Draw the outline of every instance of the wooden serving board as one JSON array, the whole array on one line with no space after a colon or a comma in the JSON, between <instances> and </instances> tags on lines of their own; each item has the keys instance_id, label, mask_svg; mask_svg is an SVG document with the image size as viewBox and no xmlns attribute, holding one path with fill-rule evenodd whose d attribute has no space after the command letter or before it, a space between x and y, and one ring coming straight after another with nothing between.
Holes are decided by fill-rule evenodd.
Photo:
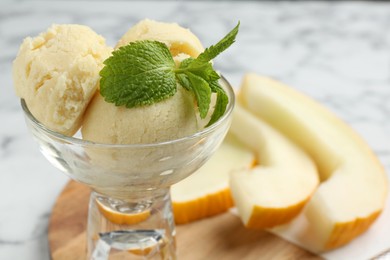
<instances>
[{"instance_id":1,"label":"wooden serving board","mask_svg":"<svg viewBox=\"0 0 390 260\"><path fill-rule=\"evenodd\" d=\"M190 260L215 259L233 260L240 259L320 259L320 258L289 243L265 231L257 231L245 229L237 217L229 213L225 213L217 216L192 223L184 225L177 226L177 249L178 259ZM52 258L54 260L70 260L85 259L86 237L86 226L88 205L90 190L86 187L73 181L71 181L65 188L59 197L53 209L49 227L49 240Z\"/></svg>"}]
</instances>

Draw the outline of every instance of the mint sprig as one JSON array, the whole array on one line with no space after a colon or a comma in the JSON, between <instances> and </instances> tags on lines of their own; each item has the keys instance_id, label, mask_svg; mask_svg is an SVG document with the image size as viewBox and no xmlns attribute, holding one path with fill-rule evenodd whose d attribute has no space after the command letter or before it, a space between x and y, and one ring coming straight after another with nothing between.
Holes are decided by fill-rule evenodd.
<instances>
[{"instance_id":1,"label":"mint sprig","mask_svg":"<svg viewBox=\"0 0 390 260\"><path fill-rule=\"evenodd\" d=\"M113 52L111 57L104 61L105 66L100 72L101 79L100 82L100 92L107 102L113 103L117 106L125 106L129 108L144 105L149 105L167 98L174 95L176 91L176 83L175 74L173 70L175 63L169 50L164 43L154 41L140 41L132 43Z\"/></svg>"},{"instance_id":2,"label":"mint sprig","mask_svg":"<svg viewBox=\"0 0 390 260\"><path fill-rule=\"evenodd\" d=\"M225 92L219 83L220 76L214 69L210 61L224 51L234 43L240 24L239 22L236 27L231 31L221 40L216 44L208 48L196 58L190 58L183 60L177 68L170 52L166 45L160 42L148 40L133 42L114 51L112 56L104 61L104 67L100 72L100 93L107 102L113 103L117 106L125 106L129 108L156 103L174 95L177 90L177 82L188 91L192 91L195 97L201 119L205 118L209 112L212 93L216 93L217 97L213 113L210 120L207 125L208 126L217 121L225 112L228 102L228 98Z\"/></svg>"}]
</instances>

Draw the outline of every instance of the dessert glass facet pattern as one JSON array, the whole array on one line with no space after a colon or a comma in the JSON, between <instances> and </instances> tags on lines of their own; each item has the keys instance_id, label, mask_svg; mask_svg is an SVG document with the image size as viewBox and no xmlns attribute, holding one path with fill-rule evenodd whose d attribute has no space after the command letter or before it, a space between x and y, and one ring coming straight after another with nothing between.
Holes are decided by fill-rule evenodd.
<instances>
[{"instance_id":1,"label":"dessert glass facet pattern","mask_svg":"<svg viewBox=\"0 0 390 260\"><path fill-rule=\"evenodd\" d=\"M39 145L41 151L52 164L73 179L90 187L92 191L90 201L87 234L87 251L88 259L108 259L117 255L120 259L176 259L175 248L175 228L169 192L170 186L185 178L202 166L215 151L223 139L230 125L232 112L235 100L233 89L223 77L220 81L229 98L229 103L224 115L214 124L190 136L161 143L147 144L116 145L95 143L73 137L69 137L50 130L34 118L23 99L21 102L27 125Z\"/></svg>"}]
</instances>

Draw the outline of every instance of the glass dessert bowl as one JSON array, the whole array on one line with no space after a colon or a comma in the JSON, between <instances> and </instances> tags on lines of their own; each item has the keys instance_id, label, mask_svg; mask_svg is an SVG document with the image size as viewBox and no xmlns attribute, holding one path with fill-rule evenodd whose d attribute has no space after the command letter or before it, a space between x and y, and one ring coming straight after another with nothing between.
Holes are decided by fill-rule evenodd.
<instances>
[{"instance_id":1,"label":"glass dessert bowl","mask_svg":"<svg viewBox=\"0 0 390 260\"><path fill-rule=\"evenodd\" d=\"M30 112L25 102L21 100L27 126L37 141L41 151L50 162L74 180L84 184L92 189L89 206L87 233L87 259L110 259L115 256L125 259L176 259L175 248L175 228L170 197L170 186L187 177L203 165L219 146L228 130L231 120L231 116L235 100L233 89L225 79L221 78L220 83L229 98L229 103L223 116L215 123L190 136L164 142L149 144L104 144L87 141L79 138L66 136L49 129L39 122Z\"/></svg>"}]
</instances>

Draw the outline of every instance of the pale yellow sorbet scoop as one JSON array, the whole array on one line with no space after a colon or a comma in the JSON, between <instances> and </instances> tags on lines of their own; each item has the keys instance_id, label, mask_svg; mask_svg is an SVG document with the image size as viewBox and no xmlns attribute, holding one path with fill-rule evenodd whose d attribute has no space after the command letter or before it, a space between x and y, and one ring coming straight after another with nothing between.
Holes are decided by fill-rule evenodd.
<instances>
[{"instance_id":1,"label":"pale yellow sorbet scoop","mask_svg":"<svg viewBox=\"0 0 390 260\"><path fill-rule=\"evenodd\" d=\"M53 25L45 32L34 38L29 37L24 40L17 56L13 63L13 77L16 94L25 100L30 111L39 121L52 130L71 136L80 128L83 113L98 87L100 77L99 72L103 66L103 61L110 56L113 49L105 45L105 39L86 26L68 24L70 25Z\"/></svg>"},{"instance_id":2,"label":"pale yellow sorbet scoop","mask_svg":"<svg viewBox=\"0 0 390 260\"><path fill-rule=\"evenodd\" d=\"M81 128L83 139L97 142L119 144L153 143L167 141L191 135L202 129L201 125L198 121L197 113L193 93L178 85L176 94L170 98L151 105L132 108L127 108L123 106L118 107L111 103L107 103L99 93L96 94L86 112L84 118L82 129ZM141 40L156 40L165 43L175 58L175 62L189 56L196 57L204 50L198 38L188 30L176 24L157 22L149 20L143 20L130 29L119 41L116 48L126 45L130 42Z\"/></svg>"},{"instance_id":3,"label":"pale yellow sorbet scoop","mask_svg":"<svg viewBox=\"0 0 390 260\"><path fill-rule=\"evenodd\" d=\"M175 23L166 23L153 21L153 20L146 19L141 21L127 31L123 36L118 42L115 48L118 48L122 46L126 45L131 42L142 40L154 40L162 42L167 45L172 55L175 56L181 53L187 54L193 57L197 57L204 49L199 39L188 29L182 27Z\"/></svg>"}]
</instances>

